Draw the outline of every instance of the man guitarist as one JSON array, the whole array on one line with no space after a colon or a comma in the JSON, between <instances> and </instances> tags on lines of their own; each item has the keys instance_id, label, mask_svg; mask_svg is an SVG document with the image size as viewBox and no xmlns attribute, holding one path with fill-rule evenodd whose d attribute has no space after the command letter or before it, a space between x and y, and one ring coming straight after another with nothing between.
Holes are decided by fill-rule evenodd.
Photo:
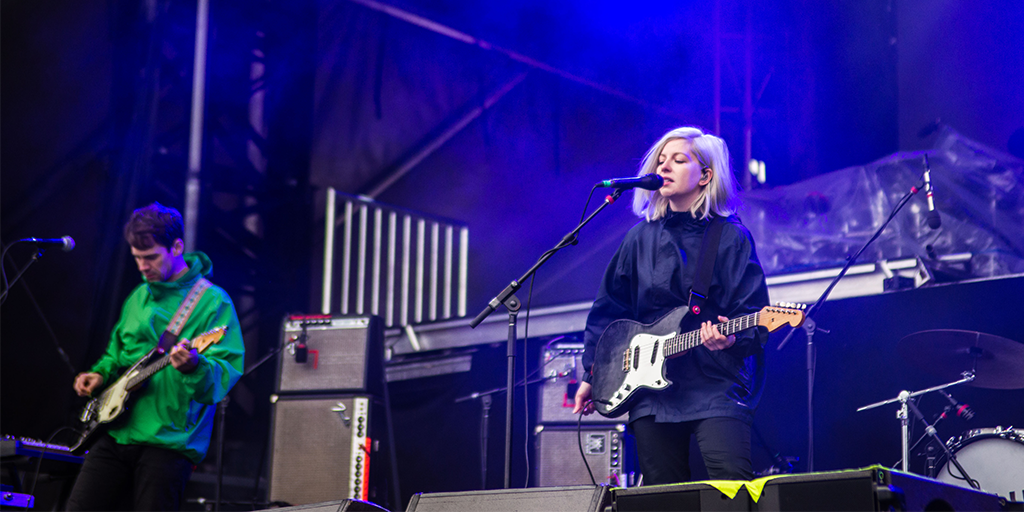
<instances>
[{"instance_id":1,"label":"man guitarist","mask_svg":"<svg viewBox=\"0 0 1024 512\"><path fill-rule=\"evenodd\" d=\"M158 354L170 350L170 369L155 373L143 388L133 393L131 405L91 447L67 503L68 510L111 510L122 506L134 510L180 510L182 495L193 469L204 457L210 442L215 407L242 375L244 351L239 324L232 301L222 289L209 283L204 277L212 271L212 263L203 252L184 253L182 217L177 210L154 203L134 211L123 231L144 282L134 289L124 303L120 318L112 333L106 351L88 372L77 375L73 389L81 396L89 396L117 379L117 374L157 348ZM216 327L227 327L224 337L201 354L189 348L187 339Z\"/></svg>"},{"instance_id":2,"label":"man guitarist","mask_svg":"<svg viewBox=\"0 0 1024 512\"><path fill-rule=\"evenodd\" d=\"M679 332L700 329L701 345L665 363L666 377L673 383L669 388L643 395L629 408L629 424L637 443L638 457L645 485L690 481L689 450L691 435L695 436L711 479L748 480L752 478L750 438L753 413L762 392L764 352L767 331L760 327L725 336L712 324L758 311L768 304L767 285L749 233L734 215L736 190L724 140L695 128L683 127L668 132L649 149L641 164L640 174L656 173L665 180L660 189L651 191L637 189L632 209L644 219L629 231L608 266L586 324L583 363L586 373L576 395L575 413L591 414L594 410L591 381L595 372L595 347L607 325L622 318L648 325L689 303L701 260L704 237L713 221L720 223L720 238L713 252L713 271L699 313L688 311ZM624 371L621 364L611 371Z\"/></svg>"}]
</instances>

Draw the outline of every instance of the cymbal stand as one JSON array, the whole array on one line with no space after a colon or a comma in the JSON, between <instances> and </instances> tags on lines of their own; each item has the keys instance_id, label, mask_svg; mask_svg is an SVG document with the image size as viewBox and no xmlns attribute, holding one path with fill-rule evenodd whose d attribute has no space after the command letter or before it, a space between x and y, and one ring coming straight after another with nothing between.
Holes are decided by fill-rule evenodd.
<instances>
[{"instance_id":1,"label":"cymbal stand","mask_svg":"<svg viewBox=\"0 0 1024 512\"><path fill-rule=\"evenodd\" d=\"M914 412L926 425L926 430L930 429L929 434L935 436L934 427L930 425L913 403L912 398L932 392L975 380L975 376L973 372L964 372L963 379L918 391L911 392L905 390L901 391L897 397L858 408L857 412L863 411L900 401L901 406L897 413L897 418L901 423L902 460L900 468L904 471L909 472L909 409L913 408ZM966 474L946 447L947 453L966 477Z\"/></svg>"}]
</instances>

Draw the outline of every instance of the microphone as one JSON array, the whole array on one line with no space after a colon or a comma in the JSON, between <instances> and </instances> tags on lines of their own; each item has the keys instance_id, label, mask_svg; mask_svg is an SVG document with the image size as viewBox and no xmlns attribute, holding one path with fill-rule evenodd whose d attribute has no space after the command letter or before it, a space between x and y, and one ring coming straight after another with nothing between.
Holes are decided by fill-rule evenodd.
<instances>
[{"instance_id":1,"label":"microphone","mask_svg":"<svg viewBox=\"0 0 1024 512\"><path fill-rule=\"evenodd\" d=\"M68 252L74 249L75 245L75 241L69 236L65 236L58 239L29 238L21 240L23 242L30 242L40 249L47 249L60 247L64 252Z\"/></svg>"},{"instance_id":2,"label":"microphone","mask_svg":"<svg viewBox=\"0 0 1024 512\"><path fill-rule=\"evenodd\" d=\"M655 174L651 173L638 177L610 179L602 181L597 184L598 187L607 187L621 189L627 189L640 188L648 190L656 190L660 188L664 182L663 178Z\"/></svg>"},{"instance_id":3,"label":"microphone","mask_svg":"<svg viewBox=\"0 0 1024 512\"><path fill-rule=\"evenodd\" d=\"M926 217L928 226L932 229L938 229L941 225L941 219L938 212L935 210L933 196L933 188L930 179L930 167L927 154L924 157L926 168L924 174L924 182L926 195L926 199L929 212Z\"/></svg>"},{"instance_id":4,"label":"microphone","mask_svg":"<svg viewBox=\"0 0 1024 512\"><path fill-rule=\"evenodd\" d=\"M962 417L964 420L969 421L974 417L975 413L967 404L962 404L957 401L949 394L944 391L940 390L938 391L947 398L952 406L956 410L956 415Z\"/></svg>"}]
</instances>

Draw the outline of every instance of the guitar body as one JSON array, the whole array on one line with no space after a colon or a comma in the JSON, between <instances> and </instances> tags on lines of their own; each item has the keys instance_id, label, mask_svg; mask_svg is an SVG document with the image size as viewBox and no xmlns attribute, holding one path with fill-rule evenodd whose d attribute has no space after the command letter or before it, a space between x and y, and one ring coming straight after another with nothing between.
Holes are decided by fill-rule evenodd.
<instances>
[{"instance_id":1,"label":"guitar body","mask_svg":"<svg viewBox=\"0 0 1024 512\"><path fill-rule=\"evenodd\" d=\"M687 307L678 307L651 325L625 319L617 320L608 325L596 344L592 383L592 395L596 412L613 419L626 413L643 390L660 391L672 384L665 376L665 357L662 349L665 341L678 335L681 323L688 312Z\"/></svg>"},{"instance_id":2,"label":"guitar body","mask_svg":"<svg viewBox=\"0 0 1024 512\"><path fill-rule=\"evenodd\" d=\"M90 401L83 412L82 417L84 423L97 425L111 422L124 412L131 392L128 388L129 381L138 374L138 370L131 370L121 377L96 398Z\"/></svg>"},{"instance_id":3,"label":"guitar body","mask_svg":"<svg viewBox=\"0 0 1024 512\"><path fill-rule=\"evenodd\" d=\"M84 427L77 443L71 447L71 451L77 450L84 442L90 436L97 430L119 418L127 409L130 394L134 389L132 380L138 377L144 364L152 355L152 351L137 362L112 384L105 389L100 395L89 401L82 411L79 418Z\"/></svg>"}]
</instances>

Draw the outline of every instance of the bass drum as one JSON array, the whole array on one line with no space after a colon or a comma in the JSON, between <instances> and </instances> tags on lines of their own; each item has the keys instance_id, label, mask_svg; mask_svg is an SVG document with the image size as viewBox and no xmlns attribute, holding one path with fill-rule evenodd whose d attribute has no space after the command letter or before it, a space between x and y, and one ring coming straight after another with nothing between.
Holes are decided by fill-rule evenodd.
<instances>
[{"instance_id":1,"label":"bass drum","mask_svg":"<svg viewBox=\"0 0 1024 512\"><path fill-rule=\"evenodd\" d=\"M982 490L1009 499L1012 491L1016 501L1024 500L1024 431L997 427L970 430L958 437L952 438L946 442L947 446L970 477L978 482ZM971 487L952 462L947 460L936 477L940 481L969 488Z\"/></svg>"}]
</instances>

